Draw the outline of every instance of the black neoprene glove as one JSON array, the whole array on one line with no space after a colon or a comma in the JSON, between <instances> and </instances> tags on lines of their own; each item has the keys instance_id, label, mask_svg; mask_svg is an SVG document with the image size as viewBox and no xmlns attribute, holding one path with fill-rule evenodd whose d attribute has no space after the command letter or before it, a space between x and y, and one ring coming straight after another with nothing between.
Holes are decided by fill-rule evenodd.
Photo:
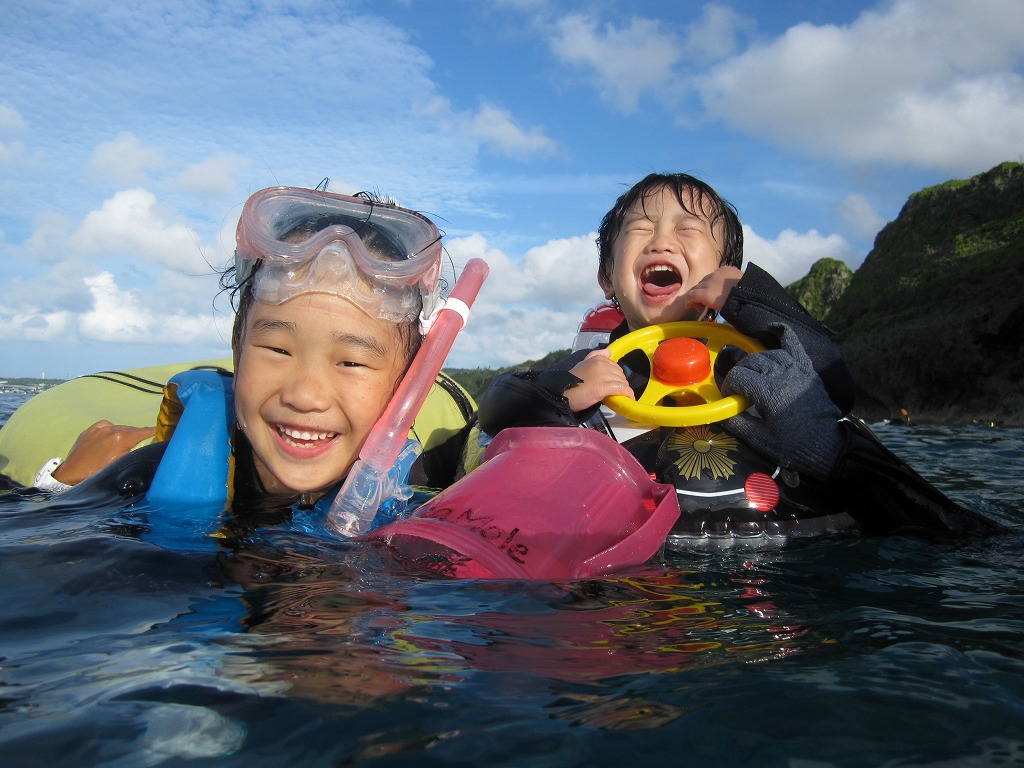
<instances>
[{"instance_id":1,"label":"black neoprene glove","mask_svg":"<svg viewBox=\"0 0 1024 768\"><path fill-rule=\"evenodd\" d=\"M829 397L807 354L794 331L784 324L771 324L769 328L780 335L781 348L748 355L738 362L725 377L721 389L724 395L741 394L752 402L760 416L747 411L724 421L722 427L783 467L823 480L828 477L838 461L844 446L844 434L838 422L842 414Z\"/></svg>"}]
</instances>

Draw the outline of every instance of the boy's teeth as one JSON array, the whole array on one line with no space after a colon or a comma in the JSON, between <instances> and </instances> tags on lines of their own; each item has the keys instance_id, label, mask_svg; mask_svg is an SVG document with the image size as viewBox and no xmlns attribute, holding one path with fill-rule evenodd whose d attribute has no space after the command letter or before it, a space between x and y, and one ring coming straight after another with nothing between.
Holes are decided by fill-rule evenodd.
<instances>
[{"instance_id":1,"label":"boy's teeth","mask_svg":"<svg viewBox=\"0 0 1024 768\"><path fill-rule=\"evenodd\" d=\"M649 266L644 269L644 276L650 276L658 272L677 273L676 269L668 265L662 264Z\"/></svg>"}]
</instances>

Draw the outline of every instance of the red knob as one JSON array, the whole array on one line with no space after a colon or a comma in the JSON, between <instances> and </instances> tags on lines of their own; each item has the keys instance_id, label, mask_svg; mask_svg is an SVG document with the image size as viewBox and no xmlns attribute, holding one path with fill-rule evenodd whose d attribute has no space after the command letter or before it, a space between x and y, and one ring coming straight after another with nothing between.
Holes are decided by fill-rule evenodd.
<instances>
[{"instance_id":1,"label":"red knob","mask_svg":"<svg viewBox=\"0 0 1024 768\"><path fill-rule=\"evenodd\" d=\"M653 357L653 374L656 379L670 386L684 386L698 383L706 379L711 374L711 365L710 354L706 346L699 340L687 337L679 337L666 340L656 350Z\"/></svg>"}]
</instances>

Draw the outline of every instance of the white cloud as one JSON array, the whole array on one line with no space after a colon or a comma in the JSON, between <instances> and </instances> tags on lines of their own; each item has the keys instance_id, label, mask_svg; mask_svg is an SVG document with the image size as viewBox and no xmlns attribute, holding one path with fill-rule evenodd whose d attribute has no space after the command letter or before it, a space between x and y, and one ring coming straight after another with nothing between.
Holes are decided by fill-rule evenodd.
<instances>
[{"instance_id":1,"label":"white cloud","mask_svg":"<svg viewBox=\"0 0 1024 768\"><path fill-rule=\"evenodd\" d=\"M455 111L449 99L439 96L433 96L420 102L416 112L437 121L443 127L451 129L471 142L489 148L497 154L518 159L526 159L537 155L546 156L556 153L559 145L547 135L541 127L526 128L521 126L509 110L483 100L477 110Z\"/></svg>"},{"instance_id":2,"label":"white cloud","mask_svg":"<svg viewBox=\"0 0 1024 768\"><path fill-rule=\"evenodd\" d=\"M601 298L597 280L598 257L595 242L597 234L592 232L585 236L557 239L527 250L519 278L532 300L556 306L589 304Z\"/></svg>"},{"instance_id":3,"label":"white cloud","mask_svg":"<svg viewBox=\"0 0 1024 768\"><path fill-rule=\"evenodd\" d=\"M37 261L41 263L51 263L65 259L68 255L67 240L73 226L71 221L65 215L51 211L44 211L36 215L31 234L24 244L24 254L32 261Z\"/></svg>"},{"instance_id":4,"label":"white cloud","mask_svg":"<svg viewBox=\"0 0 1024 768\"><path fill-rule=\"evenodd\" d=\"M83 279L93 301L93 307L79 317L79 329L84 338L108 342L146 342L162 344L189 344L199 342L219 342L221 338L211 316L194 316L179 312L161 315L146 306L138 292L119 288L112 274L106 271Z\"/></svg>"},{"instance_id":5,"label":"white cloud","mask_svg":"<svg viewBox=\"0 0 1024 768\"><path fill-rule=\"evenodd\" d=\"M746 133L812 152L858 162L873 161L904 163L954 172L984 168L1018 155L1022 148L1021 127L1024 123L1024 78L1004 69L1017 65L1024 54L1024 5L1016 0L998 0L968 4L951 0L900 0L877 12L866 12L848 26L797 24L776 40L753 48L713 70L702 85L702 95L710 113Z\"/></svg>"},{"instance_id":6,"label":"white cloud","mask_svg":"<svg viewBox=\"0 0 1024 768\"><path fill-rule=\"evenodd\" d=\"M226 315L233 316L230 306L230 297L221 293L219 288L220 274L193 275L185 274L166 269L149 285L145 286L147 306L162 313L171 313L177 311L214 318Z\"/></svg>"},{"instance_id":7,"label":"white cloud","mask_svg":"<svg viewBox=\"0 0 1024 768\"><path fill-rule=\"evenodd\" d=\"M513 364L541 357L554 350L569 348L586 310L603 298L596 279L597 259L595 243L596 232L585 236L557 239L528 250L521 260L511 260L502 250L491 247L480 233L447 242L447 249L459 269L470 257L484 258L491 270L472 311L470 323L454 346L450 364L454 367L493 366Z\"/></svg>"},{"instance_id":8,"label":"white cloud","mask_svg":"<svg viewBox=\"0 0 1024 768\"><path fill-rule=\"evenodd\" d=\"M47 341L52 341L67 334L71 313L65 311L51 312L20 311L0 304L0 339L6 340Z\"/></svg>"},{"instance_id":9,"label":"white cloud","mask_svg":"<svg viewBox=\"0 0 1024 768\"><path fill-rule=\"evenodd\" d=\"M483 259L488 265L490 269L485 285L485 290L489 289L497 283L505 281L512 269L511 263L507 255L499 249L492 247L484 236L478 233L474 233L468 236L445 239L445 248L459 272L470 259L477 258Z\"/></svg>"},{"instance_id":10,"label":"white cloud","mask_svg":"<svg viewBox=\"0 0 1024 768\"><path fill-rule=\"evenodd\" d=\"M18 110L6 104L0 104L0 134L19 134L25 131L27 127L26 122Z\"/></svg>"},{"instance_id":11,"label":"white cloud","mask_svg":"<svg viewBox=\"0 0 1024 768\"><path fill-rule=\"evenodd\" d=\"M690 60L698 58L718 60L733 54L738 49L740 33L751 34L754 30L754 21L739 14L730 7L711 4L704 6L700 18L688 26L682 49Z\"/></svg>"},{"instance_id":12,"label":"white cloud","mask_svg":"<svg viewBox=\"0 0 1024 768\"><path fill-rule=\"evenodd\" d=\"M856 235L865 239L872 239L887 222L885 218L878 214L867 198L859 194L850 194L841 201L838 207L839 213L843 218L853 229Z\"/></svg>"},{"instance_id":13,"label":"white cloud","mask_svg":"<svg viewBox=\"0 0 1024 768\"><path fill-rule=\"evenodd\" d=\"M825 236L813 229L805 233L799 233L788 229L781 232L775 240L766 240L755 233L751 228L744 226L744 263L753 262L768 272L783 286L788 285L805 276L815 262L822 258L831 258L843 261L855 270L862 259L843 237L834 234Z\"/></svg>"},{"instance_id":14,"label":"white cloud","mask_svg":"<svg viewBox=\"0 0 1024 768\"><path fill-rule=\"evenodd\" d=\"M177 184L185 190L207 197L225 197L237 195L238 188L237 175L250 167L249 159L231 152L221 152L188 166L177 178Z\"/></svg>"},{"instance_id":15,"label":"white cloud","mask_svg":"<svg viewBox=\"0 0 1024 768\"><path fill-rule=\"evenodd\" d=\"M630 113L636 110L641 94L671 80L673 67L681 56L681 48L675 36L662 30L661 25L656 20L633 18L622 29L608 22L601 30L594 19L572 14L557 21L549 43L554 54L563 61L590 73L601 96L624 112Z\"/></svg>"},{"instance_id":16,"label":"white cloud","mask_svg":"<svg viewBox=\"0 0 1024 768\"><path fill-rule=\"evenodd\" d=\"M130 132L121 132L115 140L99 144L94 152L91 163L95 170L119 183L134 184L143 181L151 171L159 169L164 163L158 150L144 146L140 139Z\"/></svg>"},{"instance_id":17,"label":"white cloud","mask_svg":"<svg viewBox=\"0 0 1024 768\"><path fill-rule=\"evenodd\" d=\"M119 290L110 272L102 272L97 275L84 278L84 282L93 300L93 308L81 316L79 325L83 335L88 338L104 341L121 341L130 342L147 340L154 324L151 314L141 305L133 292Z\"/></svg>"},{"instance_id":18,"label":"white cloud","mask_svg":"<svg viewBox=\"0 0 1024 768\"><path fill-rule=\"evenodd\" d=\"M26 129L26 124L20 113L15 109L5 104L0 104L0 136L22 134ZM7 165L11 163L17 158L23 156L25 152L25 144L21 142L14 142L0 141L0 165Z\"/></svg>"},{"instance_id":19,"label":"white cloud","mask_svg":"<svg viewBox=\"0 0 1024 768\"><path fill-rule=\"evenodd\" d=\"M71 239L72 246L83 255L126 255L144 262L157 264L189 274L201 274L212 269L205 259L202 246L196 233L166 210L158 205L154 194L144 189L136 188L121 191L104 201L100 210L89 212Z\"/></svg>"},{"instance_id":20,"label":"white cloud","mask_svg":"<svg viewBox=\"0 0 1024 768\"><path fill-rule=\"evenodd\" d=\"M468 121L470 134L486 145L492 146L499 152L506 155L523 158L538 155L546 155L554 153L557 147L556 143L544 134L543 129L539 128L524 129L517 125L509 110L483 102L477 112Z\"/></svg>"},{"instance_id":21,"label":"white cloud","mask_svg":"<svg viewBox=\"0 0 1024 768\"><path fill-rule=\"evenodd\" d=\"M488 263L490 271L480 296L494 303L557 307L567 305L584 307L602 298L596 277L597 269L596 232L585 236L557 239L529 249L520 260L511 260L502 250L491 247L482 235L476 234L447 241L447 249L458 267L473 257L482 258Z\"/></svg>"},{"instance_id":22,"label":"white cloud","mask_svg":"<svg viewBox=\"0 0 1024 768\"><path fill-rule=\"evenodd\" d=\"M23 142L4 142L0 141L0 164L5 165L13 163L15 159L24 155L26 147Z\"/></svg>"},{"instance_id":23,"label":"white cloud","mask_svg":"<svg viewBox=\"0 0 1024 768\"><path fill-rule=\"evenodd\" d=\"M709 4L702 8L699 16L676 32L659 20L636 17L618 26L610 22L600 26L595 19L577 14L566 16L547 26L553 27L548 40L551 50L558 59L586 73L602 98L623 112L630 113L636 110L642 97L650 95L667 104L676 104L692 86L695 72L734 53L739 45L739 37L754 32L754 21L723 5Z\"/></svg>"},{"instance_id":24,"label":"white cloud","mask_svg":"<svg viewBox=\"0 0 1024 768\"><path fill-rule=\"evenodd\" d=\"M570 348L577 329L583 318L584 311L560 310L546 307L528 308L515 305L497 306L479 300L472 313L467 328L458 338L446 365L450 367L495 367L517 364L530 359L537 359L555 350Z\"/></svg>"}]
</instances>

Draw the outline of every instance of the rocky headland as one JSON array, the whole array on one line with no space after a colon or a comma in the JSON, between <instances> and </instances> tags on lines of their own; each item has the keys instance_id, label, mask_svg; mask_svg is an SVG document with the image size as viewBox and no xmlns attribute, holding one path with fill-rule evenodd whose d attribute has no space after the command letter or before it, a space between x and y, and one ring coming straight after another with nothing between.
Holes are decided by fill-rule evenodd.
<instances>
[{"instance_id":1,"label":"rocky headland","mask_svg":"<svg viewBox=\"0 0 1024 768\"><path fill-rule=\"evenodd\" d=\"M855 273L839 261L825 260L814 265L809 275L788 288L806 308L833 328L858 386L856 414L870 421L885 419L918 423L988 423L1024 427L1024 163L1004 163L971 179L953 181L919 191L909 198L897 218L878 233L873 248Z\"/></svg>"}]
</instances>

